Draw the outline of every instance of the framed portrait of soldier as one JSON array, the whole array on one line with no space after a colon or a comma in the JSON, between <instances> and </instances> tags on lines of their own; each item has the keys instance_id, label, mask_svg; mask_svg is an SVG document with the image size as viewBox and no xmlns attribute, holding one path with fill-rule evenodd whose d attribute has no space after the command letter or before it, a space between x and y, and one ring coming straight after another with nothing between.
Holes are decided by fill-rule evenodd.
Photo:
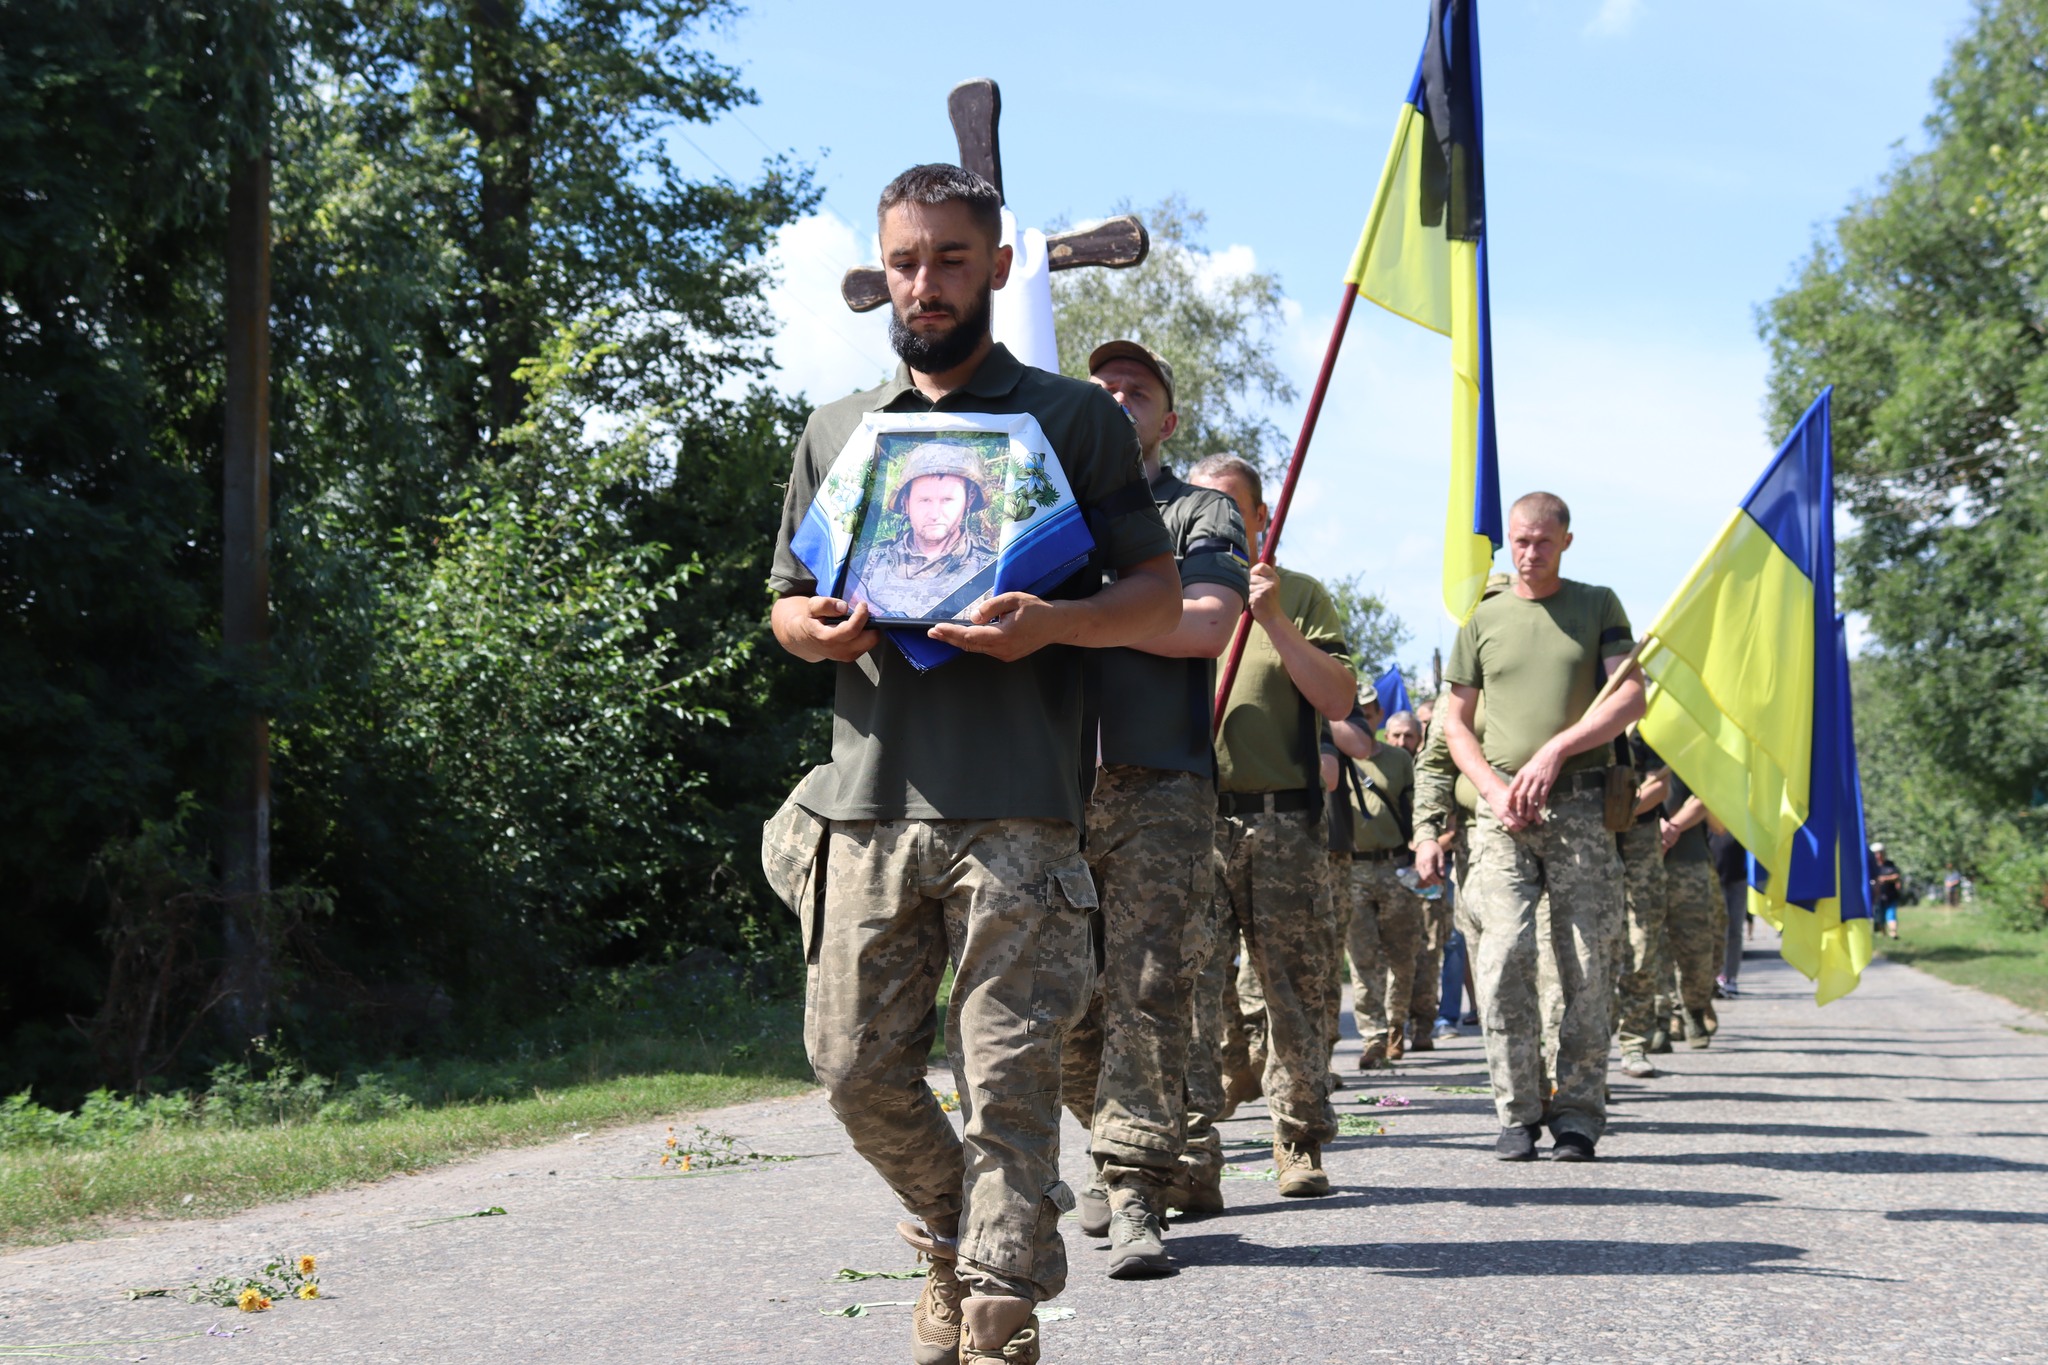
<instances>
[{"instance_id":1,"label":"framed portrait of soldier","mask_svg":"<svg viewBox=\"0 0 2048 1365\"><path fill-rule=\"evenodd\" d=\"M996 432L878 432L874 476L848 563L844 597L849 604L866 603L872 618L882 624L917 625L964 619L975 603L993 595L1000 541L1003 467L1008 455L1008 440Z\"/></svg>"},{"instance_id":2,"label":"framed portrait of soldier","mask_svg":"<svg viewBox=\"0 0 2048 1365\"><path fill-rule=\"evenodd\" d=\"M1044 594L1087 565L1094 543L1060 461L1035 419L1028 414L869 413L834 460L791 544L824 591L866 611L922 666L929 653L917 628L968 620L976 604L1008 591Z\"/></svg>"}]
</instances>

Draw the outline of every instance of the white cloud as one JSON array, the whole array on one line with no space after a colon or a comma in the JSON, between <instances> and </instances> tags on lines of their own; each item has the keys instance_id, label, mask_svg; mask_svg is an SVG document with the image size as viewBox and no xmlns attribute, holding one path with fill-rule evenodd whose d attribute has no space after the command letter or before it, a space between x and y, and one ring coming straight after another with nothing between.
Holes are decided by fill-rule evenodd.
<instances>
[{"instance_id":1,"label":"white cloud","mask_svg":"<svg viewBox=\"0 0 2048 1365\"><path fill-rule=\"evenodd\" d=\"M1625 32L1633 23L1640 11L1640 0L1603 0L1600 9L1584 30L1588 35L1611 36Z\"/></svg>"},{"instance_id":2,"label":"white cloud","mask_svg":"<svg viewBox=\"0 0 2048 1365\"><path fill-rule=\"evenodd\" d=\"M840 295L840 281L847 268L878 260L878 250L871 233L863 233L828 211L786 225L778 230L769 257L776 278L765 294L781 325L771 347L779 370L773 381L784 391L804 393L820 403L875 385L892 373L896 362L887 340L885 309L858 315L847 309Z\"/></svg>"},{"instance_id":3,"label":"white cloud","mask_svg":"<svg viewBox=\"0 0 2048 1365\"><path fill-rule=\"evenodd\" d=\"M1504 501L1537 487L1556 492L1573 507L1576 543L1566 558L1567 576L1614 587L1637 627L1647 626L1708 545L1771 455L1760 413L1765 358L1754 348L1717 352L1648 336L1577 332L1551 325L1497 317L1495 344L1497 420ZM1432 646L1448 649L1455 632L1439 601L1449 439L1449 343L1363 304L1355 313L1285 531L1284 561L1324 578L1362 573L1365 586L1381 592L1416 634L1403 659L1426 668ZM1314 375L1333 317L1321 312L1290 328L1282 363L1295 375Z\"/></svg>"}]
</instances>

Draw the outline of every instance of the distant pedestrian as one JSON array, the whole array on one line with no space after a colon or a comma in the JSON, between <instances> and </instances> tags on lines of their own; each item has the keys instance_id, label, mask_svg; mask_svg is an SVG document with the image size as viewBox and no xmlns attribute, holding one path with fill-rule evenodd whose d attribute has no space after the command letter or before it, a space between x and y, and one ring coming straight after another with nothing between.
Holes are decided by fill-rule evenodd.
<instances>
[{"instance_id":1,"label":"distant pedestrian","mask_svg":"<svg viewBox=\"0 0 2048 1365\"><path fill-rule=\"evenodd\" d=\"M1903 876L1897 865L1890 860L1883 843L1875 842L1871 845L1872 865L1871 896L1874 915L1879 925L1889 938L1898 939L1897 912L1903 893Z\"/></svg>"},{"instance_id":2,"label":"distant pedestrian","mask_svg":"<svg viewBox=\"0 0 2048 1365\"><path fill-rule=\"evenodd\" d=\"M1947 867L1944 879L1944 900L1951 909L1961 905L1962 876L1951 862Z\"/></svg>"}]
</instances>

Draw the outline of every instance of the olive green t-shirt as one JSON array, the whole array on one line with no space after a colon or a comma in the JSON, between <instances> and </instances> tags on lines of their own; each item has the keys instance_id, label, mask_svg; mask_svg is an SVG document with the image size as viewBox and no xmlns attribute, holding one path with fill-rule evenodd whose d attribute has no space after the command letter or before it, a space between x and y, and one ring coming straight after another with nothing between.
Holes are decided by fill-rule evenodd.
<instances>
[{"instance_id":1,"label":"olive green t-shirt","mask_svg":"<svg viewBox=\"0 0 2048 1365\"><path fill-rule=\"evenodd\" d=\"M967 653L923 673L886 639L857 663L836 665L832 758L806 787L804 806L826 820L1042 818L1081 823L1081 774L1094 766L1093 736L1083 737L1082 649L1053 645L1012 663ZM1114 399L1096 385L1024 366L997 344L966 385L933 404L914 388L904 366L884 385L813 411L796 450L769 584L782 595L813 595L817 585L791 550L791 541L832 463L865 415L872 412L1032 414L1058 457L1096 541L1100 566L1121 570L1175 549L1144 484L1136 430ZM1064 596L1096 590L1084 569Z\"/></svg>"},{"instance_id":2,"label":"olive green t-shirt","mask_svg":"<svg viewBox=\"0 0 2048 1365\"><path fill-rule=\"evenodd\" d=\"M1340 758L1340 786L1350 794L1354 849L1362 853L1408 848L1409 838L1403 834L1396 809L1412 819L1415 790L1414 760L1402 747L1380 741L1372 758L1363 760ZM1359 780L1354 783L1352 775L1341 770L1347 761L1356 768Z\"/></svg>"},{"instance_id":3,"label":"olive green t-shirt","mask_svg":"<svg viewBox=\"0 0 2048 1365\"><path fill-rule=\"evenodd\" d=\"M1604 659L1632 649L1631 628L1619 600L1610 589L1563 580L1555 593L1534 601L1508 591L1483 599L1459 633L1444 675L1450 683L1480 689L1489 712L1482 750L1487 761L1502 772L1515 773L1545 742L1582 719L1602 684ZM1566 774L1609 766L1609 747L1602 745L1567 759L1561 771Z\"/></svg>"},{"instance_id":4,"label":"olive green t-shirt","mask_svg":"<svg viewBox=\"0 0 2048 1365\"><path fill-rule=\"evenodd\" d=\"M1478 789L1456 764L1449 751L1444 722L1448 693L1437 700L1423 747L1415 759L1414 824L1417 837L1434 838L1454 826L1456 815L1469 822L1477 817ZM1485 731L1485 700L1483 693L1476 703L1473 730L1483 743Z\"/></svg>"},{"instance_id":5,"label":"olive green t-shirt","mask_svg":"<svg viewBox=\"0 0 2048 1365\"><path fill-rule=\"evenodd\" d=\"M1101 651L1101 757L1103 762L1210 775L1215 769L1211 735L1215 662L1206 658L1169 658L1126 647ZM1202 582L1228 588L1242 597L1248 592L1249 558L1245 531L1235 503L1224 493L1192 486L1163 469L1150 490L1174 545L1183 588Z\"/></svg>"},{"instance_id":6,"label":"olive green t-shirt","mask_svg":"<svg viewBox=\"0 0 2048 1365\"><path fill-rule=\"evenodd\" d=\"M1320 793L1318 727L1314 711L1296 688L1265 628L1253 623L1217 742L1218 788L1226 792L1257 793L1304 789ZM1356 675L1343 638L1343 625L1325 588L1313 577L1280 567L1281 610L1311 644L1335 656Z\"/></svg>"}]
</instances>

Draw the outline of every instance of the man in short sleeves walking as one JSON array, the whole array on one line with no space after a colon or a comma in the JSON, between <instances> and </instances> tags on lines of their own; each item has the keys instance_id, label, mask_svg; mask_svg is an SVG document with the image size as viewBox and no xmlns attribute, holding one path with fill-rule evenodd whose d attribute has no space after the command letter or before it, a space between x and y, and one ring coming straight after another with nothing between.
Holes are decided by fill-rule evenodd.
<instances>
[{"instance_id":1,"label":"man in short sleeves walking","mask_svg":"<svg viewBox=\"0 0 2048 1365\"><path fill-rule=\"evenodd\" d=\"M1555 495L1531 492L1511 508L1507 536L1518 577L1509 590L1483 600L1458 635L1445 677L1452 687L1444 723L1451 755L1482 798L1471 839L1467 895L1480 931L1475 972L1491 1081L1502 1131L1495 1152L1502 1160L1532 1160L1542 1123L1551 1127L1556 1160L1591 1160L1605 1123L1605 1078L1610 1028L1612 935L1622 919L1623 882L1614 835L1604 827L1604 793L1611 741L1644 710L1641 680L1631 676L1594 705L1607 674L1627 657L1633 645L1626 615L1612 590L1562 579L1561 556L1572 543L1569 508ZM1559 1029L1555 1096L1543 1094L1537 902L1548 892L1550 929L1564 1007ZM1486 713L1483 740L1473 729L1482 696Z\"/></svg>"}]
</instances>

